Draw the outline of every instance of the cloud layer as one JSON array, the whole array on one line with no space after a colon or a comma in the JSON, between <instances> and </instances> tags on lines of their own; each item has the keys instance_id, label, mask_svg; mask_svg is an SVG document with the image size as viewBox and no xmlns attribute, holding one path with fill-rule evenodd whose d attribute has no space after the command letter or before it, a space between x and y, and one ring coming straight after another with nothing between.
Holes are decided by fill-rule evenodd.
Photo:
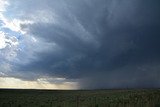
<instances>
[{"instance_id":1,"label":"cloud layer","mask_svg":"<svg viewBox=\"0 0 160 107\"><path fill-rule=\"evenodd\" d=\"M129 1L123 0L119 1L105 0L47 0L23 0L19 1L15 0L8 0L9 5L5 8L6 12L1 13L1 19L3 23L1 27L2 31L7 33L16 39L9 40L12 42L16 40L17 44L16 47L10 47L5 55L6 59L8 51L14 50L16 56L11 60L3 59L0 63L8 65L8 71L1 71L1 74L25 80L36 80L41 77L54 78L65 78L65 81L72 82L78 82L81 89L82 88L124 88L129 87L133 88L140 87L160 87L160 75L159 71L160 67L160 36L160 20L159 6L160 2L157 0L154 1L150 0L133 0ZM2 40L0 48L4 48L0 53L7 49ZM4 38L2 35L1 38Z\"/></svg>"}]
</instances>

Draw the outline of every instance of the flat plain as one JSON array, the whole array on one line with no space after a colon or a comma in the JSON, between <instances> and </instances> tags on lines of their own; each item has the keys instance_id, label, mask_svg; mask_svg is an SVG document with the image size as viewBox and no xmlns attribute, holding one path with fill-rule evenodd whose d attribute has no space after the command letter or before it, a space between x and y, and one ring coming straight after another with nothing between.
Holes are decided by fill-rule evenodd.
<instances>
[{"instance_id":1,"label":"flat plain","mask_svg":"<svg viewBox=\"0 0 160 107\"><path fill-rule=\"evenodd\" d=\"M34 90L30 89L26 90L20 89L0 89L0 107L160 107L160 89L116 89L110 90L112 89L104 90Z\"/></svg>"}]
</instances>

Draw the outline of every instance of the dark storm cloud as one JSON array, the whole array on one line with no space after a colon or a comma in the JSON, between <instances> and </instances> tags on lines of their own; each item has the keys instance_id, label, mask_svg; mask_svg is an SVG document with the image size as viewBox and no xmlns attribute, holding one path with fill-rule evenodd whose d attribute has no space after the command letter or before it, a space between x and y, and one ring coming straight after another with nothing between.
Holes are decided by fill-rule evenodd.
<instances>
[{"instance_id":1,"label":"dark storm cloud","mask_svg":"<svg viewBox=\"0 0 160 107\"><path fill-rule=\"evenodd\" d=\"M16 70L26 72L24 71L31 72L40 73L52 76L57 76L64 77L70 79L80 79L80 84L82 88L96 88L141 87L160 87L160 76L159 72L160 60L160 35L160 13L159 0L129 0L131 1L123 0L119 1L103 0L87 0L49 1L35 8L41 9L47 11L46 7L51 13L56 15L55 22L51 23L46 23L38 22L34 24L26 24L21 25L22 29L26 30L31 35L45 42L54 43L58 46L58 50L54 48L50 48L48 51L40 52L36 52L33 54L37 57L35 60L31 60L28 64L20 64L16 65Z\"/></svg>"}]
</instances>

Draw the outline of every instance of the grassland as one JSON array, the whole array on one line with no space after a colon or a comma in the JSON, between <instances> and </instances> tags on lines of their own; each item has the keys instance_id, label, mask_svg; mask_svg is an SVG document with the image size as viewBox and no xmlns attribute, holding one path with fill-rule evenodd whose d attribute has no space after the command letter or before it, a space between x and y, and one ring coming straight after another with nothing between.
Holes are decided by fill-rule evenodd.
<instances>
[{"instance_id":1,"label":"grassland","mask_svg":"<svg viewBox=\"0 0 160 107\"><path fill-rule=\"evenodd\" d=\"M58 90L14 90L4 89L0 89L0 107L160 107L160 89L148 89L120 90L76 90L78 91L70 90L66 91Z\"/></svg>"}]
</instances>

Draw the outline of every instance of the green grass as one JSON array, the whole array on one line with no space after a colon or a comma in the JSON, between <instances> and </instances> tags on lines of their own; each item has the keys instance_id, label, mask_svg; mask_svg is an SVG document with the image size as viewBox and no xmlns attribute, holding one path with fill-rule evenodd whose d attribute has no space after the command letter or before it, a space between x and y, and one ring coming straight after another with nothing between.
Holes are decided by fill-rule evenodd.
<instances>
[{"instance_id":1,"label":"green grass","mask_svg":"<svg viewBox=\"0 0 160 107\"><path fill-rule=\"evenodd\" d=\"M0 107L160 107L160 89L150 89L122 90L76 90L78 91L70 90L66 91L58 90L9 90L1 89L0 92Z\"/></svg>"}]
</instances>

